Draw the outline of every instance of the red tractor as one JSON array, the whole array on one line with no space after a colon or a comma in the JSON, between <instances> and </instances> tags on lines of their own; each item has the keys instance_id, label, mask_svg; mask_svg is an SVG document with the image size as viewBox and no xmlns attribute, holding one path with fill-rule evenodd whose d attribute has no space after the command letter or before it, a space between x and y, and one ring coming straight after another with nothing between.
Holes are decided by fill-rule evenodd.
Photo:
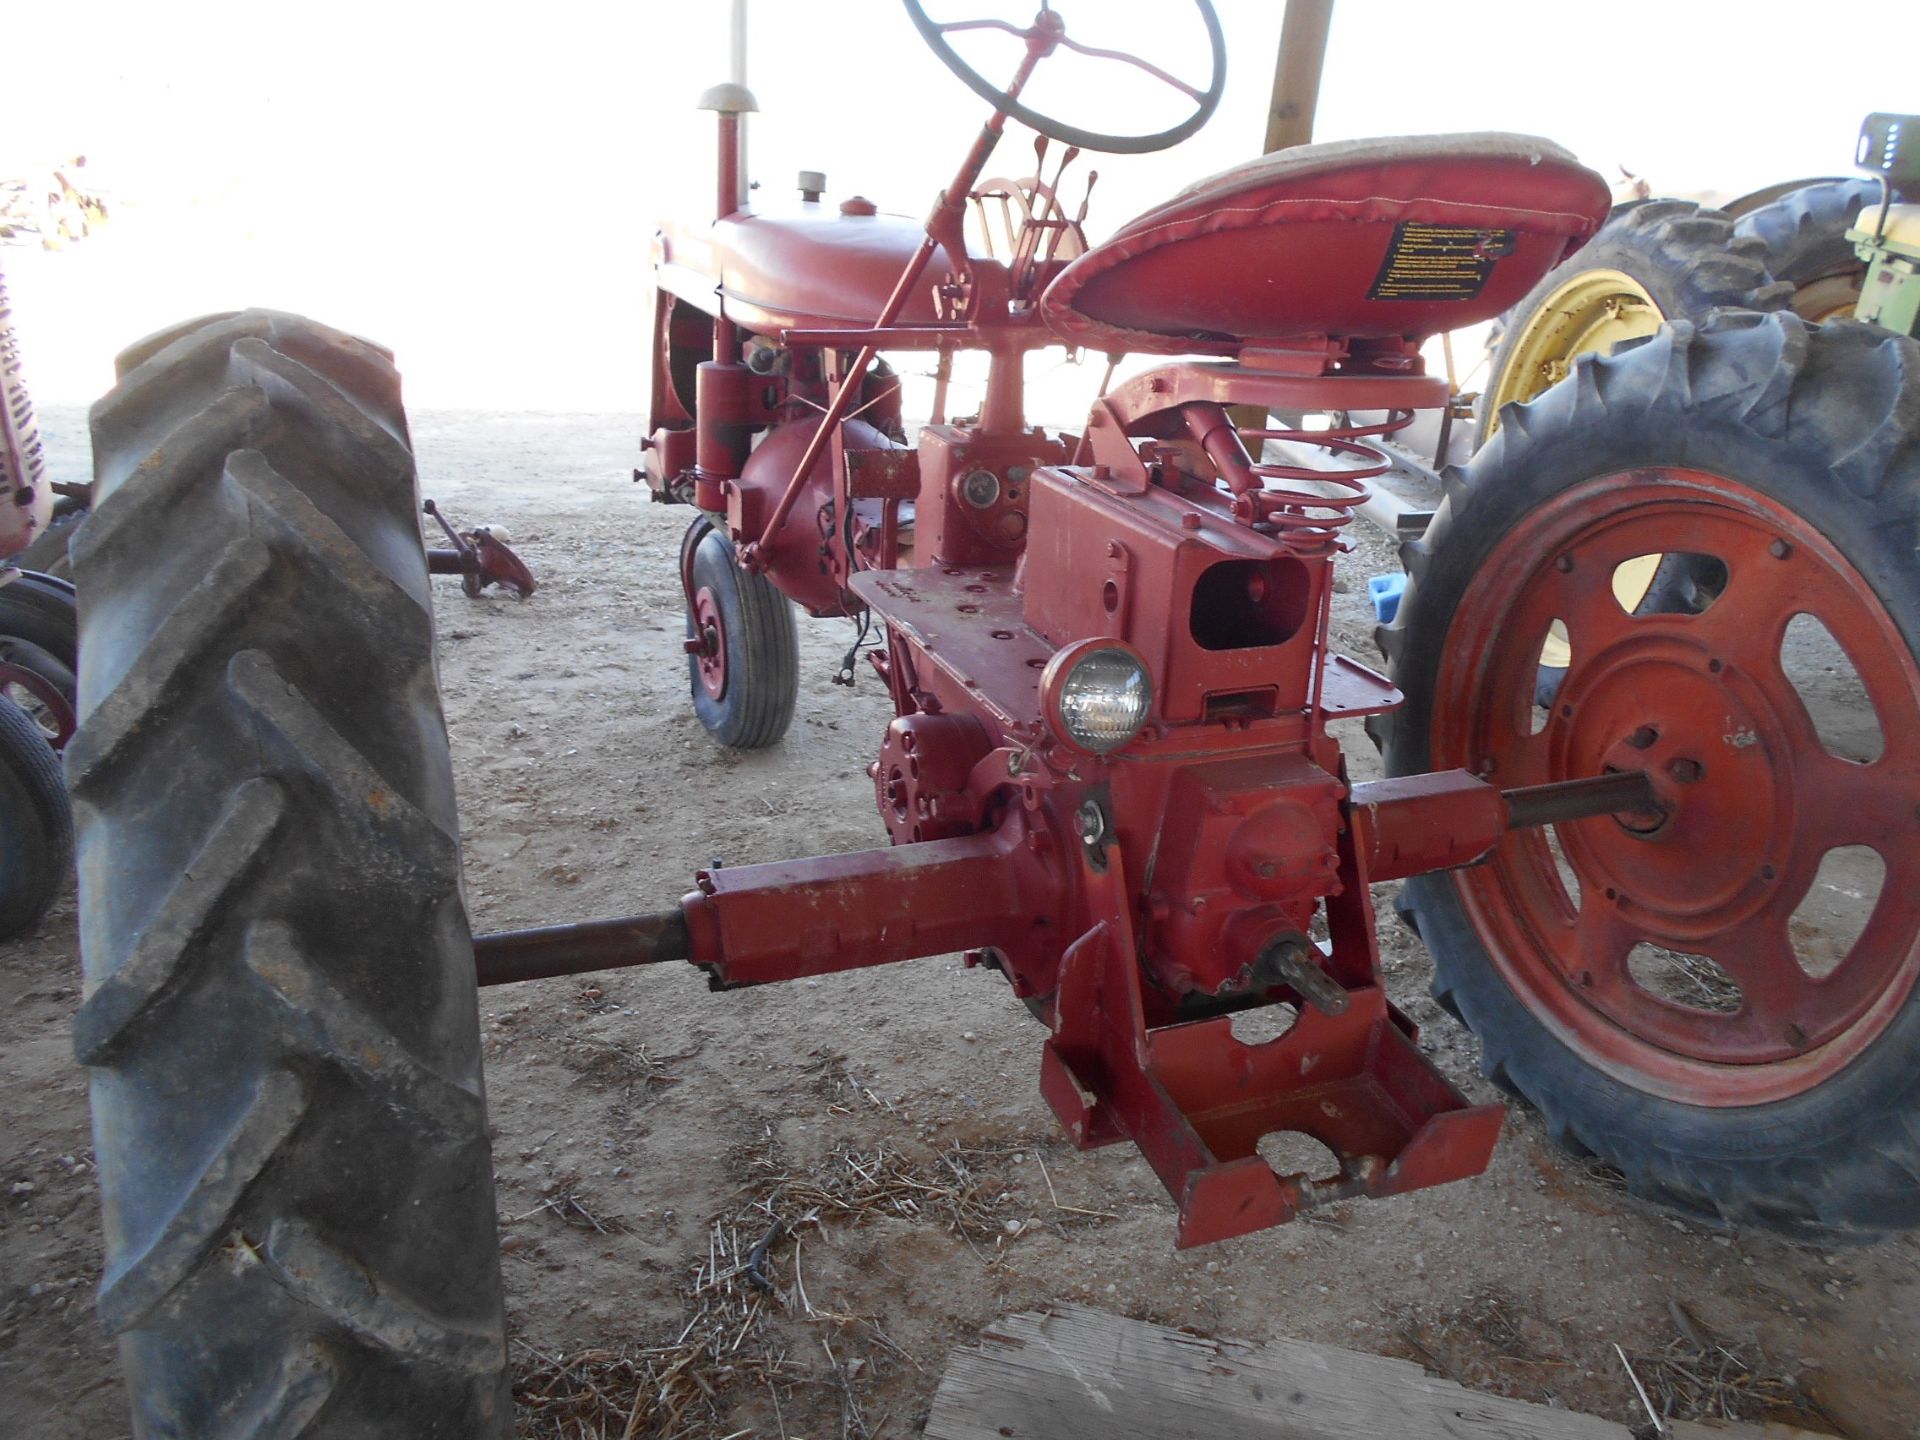
<instances>
[{"instance_id":1,"label":"red tractor","mask_svg":"<svg viewBox=\"0 0 1920 1440\"><path fill-rule=\"evenodd\" d=\"M1920 349L1888 334L1740 313L1672 328L1514 409L1405 559L1413 577L1379 672L1327 649L1333 567L1386 437L1449 398L1420 341L1510 307L1606 217L1607 186L1551 143L1512 135L1426 137L1295 148L1203 180L1087 247L1054 179L1025 188L1010 256L971 254L964 223L1009 118L1076 152L1155 150L1194 133L1221 96L1224 43L1210 4L1196 0L1214 71L1197 86L1131 54L1087 52L1188 97L1192 114L1159 135L1089 134L1022 103L1035 67L1081 44L1049 6L1029 25L935 21L907 0L914 25L993 113L924 225L809 195L780 210L745 207L739 86L719 87L718 218L662 236L647 476L656 498L697 507L682 553L692 703L721 743L770 745L791 718L797 662L791 604L878 628L871 663L896 708L871 771L890 847L706 872L670 911L468 940L404 414L390 357L359 340L270 311L223 318L133 348L94 418L100 505L80 537L83 725L72 744L88 986L76 1039L93 1081L110 1263L101 1294L149 1434L209 1434L244 1409L253 1433L500 1434L509 1423L473 985L683 960L726 989L958 951L1000 972L1046 1026L1039 1084L1076 1144L1135 1143L1171 1192L1182 1246L1243 1234L1340 1198L1391 1195L1480 1172L1501 1128L1500 1107L1469 1105L1422 1055L1379 975L1371 884L1401 877L1445 1000L1482 1035L1490 1076L1541 1106L1557 1136L1619 1165L1635 1188L1702 1214L1819 1236L1919 1219L1920 575ZM1780 666L1782 627L1810 611L1838 636L1866 680L1883 744L1867 763L1831 754ZM1785 923L1828 849L1873 846L1888 878L1868 932L1823 976L1796 966ZM1025 355L1059 344L1169 359L1105 393L1073 434L1030 427L1022 410ZM905 435L899 387L881 352L988 355L981 413ZM1641 943L1712 956L1741 986L1737 1009L1684 1007L1635 984L1627 953ZM1726 571L1708 608L1672 591L1628 614L1608 580L1629 559L1684 550ZM1373 716L1393 779L1353 783L1329 723ZM1339 1157L1332 1174L1276 1174L1258 1142L1304 1131ZM1004 86L968 68L957 32L1005 31L1019 53ZM1547 709L1536 702L1540 647L1558 621L1576 657ZM1278 1039L1241 1043L1229 1017L1283 1004L1298 1016ZM1280 428L1267 415L1345 415L1333 428Z\"/></svg>"}]
</instances>

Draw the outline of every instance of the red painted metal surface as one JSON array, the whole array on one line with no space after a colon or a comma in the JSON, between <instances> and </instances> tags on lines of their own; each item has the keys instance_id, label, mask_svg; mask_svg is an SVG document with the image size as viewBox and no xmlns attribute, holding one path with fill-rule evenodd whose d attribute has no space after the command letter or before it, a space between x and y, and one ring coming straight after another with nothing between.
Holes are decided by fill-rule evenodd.
<instances>
[{"instance_id":1,"label":"red painted metal surface","mask_svg":"<svg viewBox=\"0 0 1920 1440\"><path fill-rule=\"evenodd\" d=\"M783 210L763 201L705 227L666 225L661 238L660 282L668 291L696 304L712 304L716 288L734 322L760 335L812 328L841 331L869 328L925 237L923 222L894 214L844 214L836 204L795 201ZM938 320L932 286L910 293L897 319L910 326ZM929 262L935 275L955 271L954 258L938 250Z\"/></svg>"},{"instance_id":2,"label":"red painted metal surface","mask_svg":"<svg viewBox=\"0 0 1920 1440\"><path fill-rule=\"evenodd\" d=\"M1514 989L1597 1062L1637 1085L1699 1104L1753 1104L1798 1093L1833 1073L1875 1040L1920 975L1920 852L1914 844L1914 795L1920 792L1920 675L1869 585L1806 520L1722 477L1674 468L1599 478L1548 503L1514 528L1487 564L1514 567L1526 580L1502 591L1509 604L1476 590L1456 617L1433 723L1434 763L1469 766L1510 786L1534 785L1615 767L1643 769L1654 781L1652 814L1579 820L1556 828L1566 862L1577 877L1577 903L1539 832L1509 834L1488 862L1456 878ZM1816 616L1847 652L1879 717L1884 750L1868 764L1828 750L1781 660L1787 624L1798 613ZM1880 897L1858 941L1830 974L1815 976L1797 961L1789 921L1831 848L1868 845L1886 866ZM1613 569L1630 557L1679 551L1716 558L1727 568L1727 587L1704 613L1628 614L1612 592ZM1636 983L1627 962L1640 942L1713 959L1740 989L1739 1007L1723 1014L1680 1004ZM1555 618L1563 622L1580 662L1535 730L1534 688L1539 643Z\"/></svg>"},{"instance_id":3,"label":"red painted metal surface","mask_svg":"<svg viewBox=\"0 0 1920 1440\"><path fill-rule=\"evenodd\" d=\"M990 832L856 853L698 872L697 890L682 903L691 939L691 961L705 969L716 988L749 986L988 946L1023 955L1034 946L1026 932L1045 928L1058 896L1048 857L1053 847L1043 835L1014 818Z\"/></svg>"},{"instance_id":4,"label":"red painted metal surface","mask_svg":"<svg viewBox=\"0 0 1920 1440\"><path fill-rule=\"evenodd\" d=\"M1470 864L1484 856L1502 837L1507 825L1506 806L1498 788L1463 769L1369 782L1353 787L1351 814L1373 880L1393 879Z\"/></svg>"},{"instance_id":5,"label":"red painted metal surface","mask_svg":"<svg viewBox=\"0 0 1920 1440\"><path fill-rule=\"evenodd\" d=\"M688 654L694 658L696 673L705 692L717 702L725 697L728 681L725 619L718 600L709 587L701 586L694 591L690 609L694 632L684 643Z\"/></svg>"},{"instance_id":6,"label":"red painted metal surface","mask_svg":"<svg viewBox=\"0 0 1920 1440\"><path fill-rule=\"evenodd\" d=\"M723 520L745 564L817 615L871 613L886 637L875 663L897 710L870 771L889 849L704 872L682 908L683 933L643 916L589 935L582 962L616 952L651 961L679 942L719 987L756 984L961 950L995 968L1050 1024L1041 1087L1079 1144L1137 1143L1180 1206L1182 1245L1244 1233L1345 1195L1382 1195L1479 1173L1501 1124L1499 1107L1470 1107L1424 1059L1381 988L1370 881L1474 860L1503 844L1510 802L1469 773L1352 792L1329 720L1389 710L1401 698L1385 678L1327 649L1331 568L1366 480L1387 462L1373 442L1449 399L1446 381L1423 373L1419 336L1515 299L1605 212L1605 185L1543 143L1418 141L1399 153L1308 151L1197 187L1075 258L1061 188L1070 148L1048 175L1043 141L1031 207L1005 261L969 255L963 222L1007 116L990 119L923 226L810 202L788 216L742 210L732 131L723 136L718 224L661 236L653 409L644 474L658 499L691 500ZM1227 362L1167 364L1100 397L1080 435L1029 427L1022 395L1026 351L1091 336L1105 348L1212 350ZM1146 667L1152 699L1138 734L1103 757L1077 741L1059 703L1080 654L1117 647ZM934 423L909 443L883 349L990 358L979 415ZM1263 1135L1310 1133L1339 1157L1332 1176L1277 1175L1258 1154ZM1238 428L1231 408L1355 414L1337 431ZM1234 1039L1228 1014L1282 1003L1299 1011L1287 1033L1260 1046ZM563 942L546 935L501 939L498 966L555 973ZM1007 105L1064 34L1056 11L1032 25ZM1590 814L1621 791L1530 799L1534 811ZM1440 265L1457 294L1405 292L1420 266ZM1318 445L1326 463L1272 459L1268 442ZM710 606L690 592L695 654L707 654ZM1464 261L1454 233L1406 235L1408 225L1471 228Z\"/></svg>"},{"instance_id":7,"label":"red painted metal surface","mask_svg":"<svg viewBox=\"0 0 1920 1440\"><path fill-rule=\"evenodd\" d=\"M1042 298L1049 325L1076 342L1109 351L1234 354L1248 335L1273 340L1315 336L1380 337L1429 334L1494 318L1520 299L1545 273L1604 220L1611 200L1603 181L1560 148L1530 136L1413 137L1288 148L1194 184L1170 201L1139 216L1065 269Z\"/></svg>"}]
</instances>

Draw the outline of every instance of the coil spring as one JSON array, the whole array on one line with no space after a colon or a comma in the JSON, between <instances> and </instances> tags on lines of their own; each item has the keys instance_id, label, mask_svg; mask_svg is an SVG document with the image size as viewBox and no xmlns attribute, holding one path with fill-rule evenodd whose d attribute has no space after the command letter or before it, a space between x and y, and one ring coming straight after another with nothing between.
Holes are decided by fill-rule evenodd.
<instances>
[{"instance_id":1,"label":"coil spring","mask_svg":"<svg viewBox=\"0 0 1920 1440\"><path fill-rule=\"evenodd\" d=\"M1318 554L1330 549L1356 509L1371 493L1366 481L1389 470L1394 462L1382 448L1367 441L1393 435L1413 422L1413 410L1389 410L1384 421L1316 430L1285 428L1239 430L1243 443L1263 454L1268 439L1316 445L1336 455L1362 458L1366 463L1357 467L1327 468L1253 460L1246 469L1260 486L1235 493L1233 504L1235 517L1285 540L1300 554ZM1327 489L1309 491L1287 482L1307 481Z\"/></svg>"}]
</instances>

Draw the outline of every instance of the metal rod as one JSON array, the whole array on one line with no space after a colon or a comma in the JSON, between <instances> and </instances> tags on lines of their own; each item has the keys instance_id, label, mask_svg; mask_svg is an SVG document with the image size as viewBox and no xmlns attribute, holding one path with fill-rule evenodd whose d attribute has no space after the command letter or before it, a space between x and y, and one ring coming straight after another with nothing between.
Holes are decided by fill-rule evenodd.
<instances>
[{"instance_id":1,"label":"metal rod","mask_svg":"<svg viewBox=\"0 0 1920 1440\"><path fill-rule=\"evenodd\" d=\"M429 572L436 575L449 574L478 574L481 566L477 553L471 549L461 550L445 548L433 548L426 551Z\"/></svg>"},{"instance_id":2,"label":"metal rod","mask_svg":"<svg viewBox=\"0 0 1920 1440\"><path fill-rule=\"evenodd\" d=\"M677 909L648 915L496 933L475 937L474 946L478 985L484 986L688 959L692 945L683 913Z\"/></svg>"},{"instance_id":3,"label":"metal rod","mask_svg":"<svg viewBox=\"0 0 1920 1440\"><path fill-rule=\"evenodd\" d=\"M1656 798L1650 777L1643 771L1619 771L1584 779L1563 781L1502 791L1509 828L1532 827L1581 818L1655 809Z\"/></svg>"},{"instance_id":4,"label":"metal rod","mask_svg":"<svg viewBox=\"0 0 1920 1440\"><path fill-rule=\"evenodd\" d=\"M748 17L748 0L733 0L730 27L729 80L744 89L747 85ZM738 119L733 166L736 183L730 206L723 213L723 217L745 207L748 197L747 125L742 114Z\"/></svg>"}]
</instances>

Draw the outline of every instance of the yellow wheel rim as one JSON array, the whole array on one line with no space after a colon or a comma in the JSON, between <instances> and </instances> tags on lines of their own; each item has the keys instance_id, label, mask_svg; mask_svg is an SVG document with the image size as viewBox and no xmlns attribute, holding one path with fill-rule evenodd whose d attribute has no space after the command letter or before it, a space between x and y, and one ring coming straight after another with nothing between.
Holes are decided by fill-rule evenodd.
<instances>
[{"instance_id":1,"label":"yellow wheel rim","mask_svg":"<svg viewBox=\"0 0 1920 1440\"><path fill-rule=\"evenodd\" d=\"M1580 272L1560 285L1528 316L1490 395L1489 437L1498 430L1499 410L1508 403L1529 401L1569 374L1578 355L1610 352L1618 343L1654 334L1666 318L1641 284L1620 270L1602 268Z\"/></svg>"},{"instance_id":2,"label":"yellow wheel rim","mask_svg":"<svg viewBox=\"0 0 1920 1440\"><path fill-rule=\"evenodd\" d=\"M1644 287L1623 271L1601 268L1579 272L1557 288L1528 316L1491 393L1487 437L1498 431L1500 409L1510 403L1530 401L1566 376L1580 354L1610 352L1618 343L1655 334L1665 317ZM1630 613L1646 594L1659 563L1659 556L1646 556L1619 568L1614 578L1614 593ZM1556 620L1544 644L1540 664L1556 668L1568 667L1572 655L1564 627Z\"/></svg>"}]
</instances>

